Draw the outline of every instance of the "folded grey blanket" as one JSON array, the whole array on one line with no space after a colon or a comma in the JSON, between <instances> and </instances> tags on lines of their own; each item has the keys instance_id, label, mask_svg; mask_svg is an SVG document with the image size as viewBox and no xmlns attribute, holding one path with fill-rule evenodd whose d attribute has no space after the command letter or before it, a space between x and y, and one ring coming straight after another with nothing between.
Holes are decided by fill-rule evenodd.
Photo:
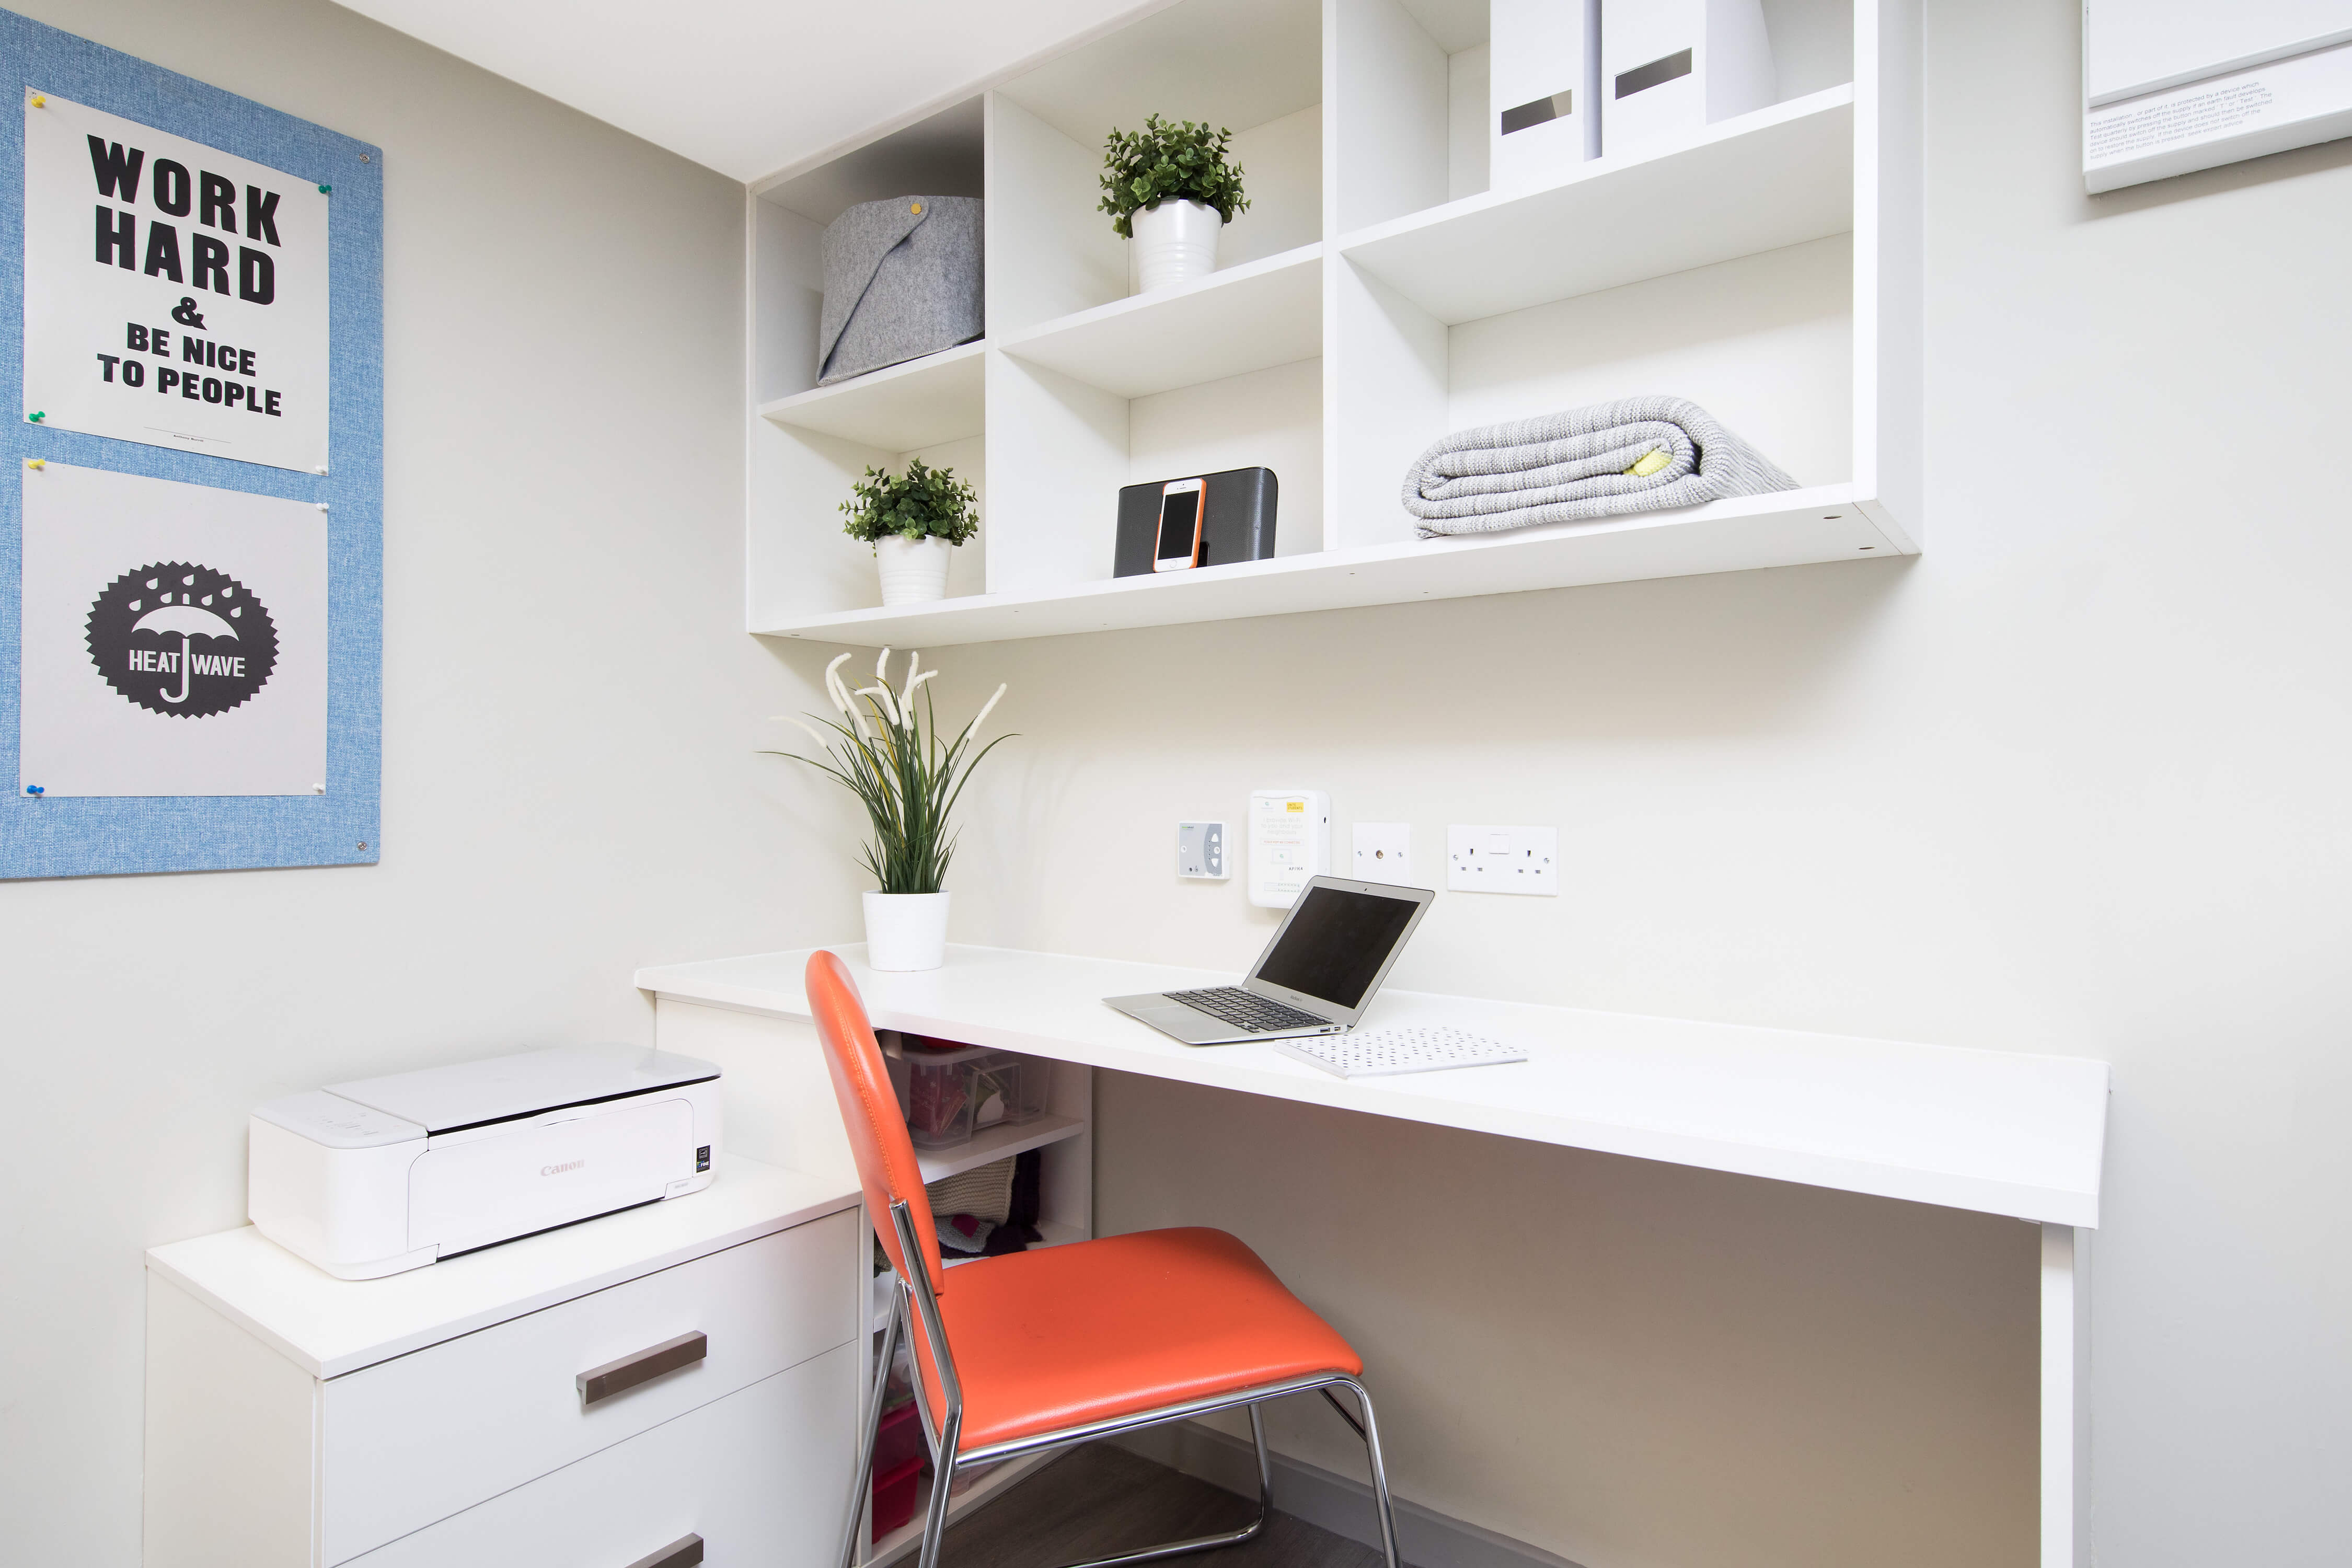
<instances>
[{"instance_id":1,"label":"folded grey blanket","mask_svg":"<svg viewBox=\"0 0 2352 1568\"><path fill-rule=\"evenodd\" d=\"M1405 476L1402 500L1424 537L1507 530L1628 512L1690 506L1725 497L1798 489L1798 482L1687 399L1643 395L1449 435L1423 453Z\"/></svg>"}]
</instances>

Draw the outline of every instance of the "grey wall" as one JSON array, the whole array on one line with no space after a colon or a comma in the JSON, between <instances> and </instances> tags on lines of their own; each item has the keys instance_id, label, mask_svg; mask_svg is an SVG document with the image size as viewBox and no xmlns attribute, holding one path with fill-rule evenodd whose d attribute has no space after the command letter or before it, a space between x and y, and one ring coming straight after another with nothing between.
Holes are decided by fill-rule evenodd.
<instances>
[{"instance_id":1,"label":"grey wall","mask_svg":"<svg viewBox=\"0 0 2352 1568\"><path fill-rule=\"evenodd\" d=\"M1566 873L1558 901L1440 896L1396 983L1633 1011L2107 1058L2116 1074L2095 1312L2095 1513L2100 1562L2123 1568L2340 1563L2352 1433L2352 994L2340 957L2352 929L2352 626L2342 435L2352 414L2352 319L2341 299L2352 226L2352 142L2090 200L2079 184L2078 9L2062 0L1931 0L1928 36L1926 557L956 651L948 660L971 691L1008 678L1014 742L973 814L990 831L959 877L964 939L1240 966L1268 930L1234 884L1179 884L1168 868L1173 821L1241 815L1251 787L1326 787L1341 846L1350 819L1411 821L1426 867L1448 821L1557 823ZM1234 1228L1360 1339L1391 1409L1396 1484L1415 1499L1601 1568L2032 1562L2034 1273L2024 1226L1276 1108L1170 1085L1112 1079L1101 1090L1100 1219L1110 1229L1186 1219ZM1303 1458L1352 1471L1345 1434L1310 1410L1281 1436Z\"/></svg>"},{"instance_id":2,"label":"grey wall","mask_svg":"<svg viewBox=\"0 0 2352 1568\"><path fill-rule=\"evenodd\" d=\"M39 18L382 145L385 152L387 357L383 854L381 867L0 885L0 1561L129 1566L138 1562L142 1247L242 1222L245 1112L260 1099L341 1079L575 1037L651 1039L650 1010L628 982L637 963L812 942L853 918L846 864L806 827L837 814L784 763L753 755L765 716L808 701L803 681L741 630L741 187L321 2L18 1Z\"/></svg>"}]
</instances>

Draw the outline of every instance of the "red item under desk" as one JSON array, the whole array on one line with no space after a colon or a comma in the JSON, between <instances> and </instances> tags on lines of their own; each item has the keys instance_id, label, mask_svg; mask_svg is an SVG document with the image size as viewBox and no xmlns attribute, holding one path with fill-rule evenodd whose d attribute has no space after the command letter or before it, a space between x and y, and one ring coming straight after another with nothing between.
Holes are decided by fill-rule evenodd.
<instances>
[{"instance_id":1,"label":"red item under desk","mask_svg":"<svg viewBox=\"0 0 2352 1568\"><path fill-rule=\"evenodd\" d=\"M873 1488L872 1510L872 1538L877 1541L886 1534L906 1524L912 1517L920 1493L920 1482L924 1461L919 1455L886 1474L877 1471Z\"/></svg>"},{"instance_id":2,"label":"red item under desk","mask_svg":"<svg viewBox=\"0 0 2352 1568\"><path fill-rule=\"evenodd\" d=\"M883 1415L877 1432L872 1469L877 1478L891 1474L910 1459L919 1460L927 1457L927 1447L915 1405L910 1401Z\"/></svg>"}]
</instances>

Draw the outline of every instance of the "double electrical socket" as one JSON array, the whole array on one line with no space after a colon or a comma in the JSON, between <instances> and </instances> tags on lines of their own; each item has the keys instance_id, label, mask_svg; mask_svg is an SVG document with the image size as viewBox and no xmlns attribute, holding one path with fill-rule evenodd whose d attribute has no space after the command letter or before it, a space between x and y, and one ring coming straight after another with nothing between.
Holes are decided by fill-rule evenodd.
<instances>
[{"instance_id":1,"label":"double electrical socket","mask_svg":"<svg viewBox=\"0 0 2352 1568\"><path fill-rule=\"evenodd\" d=\"M1449 825L1447 831L1447 889L1541 896L1558 896L1557 831L1555 827Z\"/></svg>"}]
</instances>

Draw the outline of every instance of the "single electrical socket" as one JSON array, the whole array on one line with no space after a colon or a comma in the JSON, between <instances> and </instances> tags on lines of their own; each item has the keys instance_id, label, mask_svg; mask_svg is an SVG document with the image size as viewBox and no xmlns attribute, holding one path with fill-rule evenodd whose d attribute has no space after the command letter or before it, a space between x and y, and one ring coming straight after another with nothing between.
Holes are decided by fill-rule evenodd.
<instances>
[{"instance_id":1,"label":"single electrical socket","mask_svg":"<svg viewBox=\"0 0 2352 1568\"><path fill-rule=\"evenodd\" d=\"M1409 824L1356 823L1352 825L1352 867L1354 875L1361 880L1394 884L1411 884L1410 842L1411 832Z\"/></svg>"},{"instance_id":2,"label":"single electrical socket","mask_svg":"<svg viewBox=\"0 0 2352 1568\"><path fill-rule=\"evenodd\" d=\"M1178 875L1181 878L1206 879L1226 879L1229 876L1226 850L1226 825L1223 822L1181 822L1178 826Z\"/></svg>"},{"instance_id":3,"label":"single electrical socket","mask_svg":"<svg viewBox=\"0 0 2352 1568\"><path fill-rule=\"evenodd\" d=\"M1448 889L1542 896L1558 896L1557 833L1556 827L1449 825L1447 831L1447 886Z\"/></svg>"}]
</instances>

